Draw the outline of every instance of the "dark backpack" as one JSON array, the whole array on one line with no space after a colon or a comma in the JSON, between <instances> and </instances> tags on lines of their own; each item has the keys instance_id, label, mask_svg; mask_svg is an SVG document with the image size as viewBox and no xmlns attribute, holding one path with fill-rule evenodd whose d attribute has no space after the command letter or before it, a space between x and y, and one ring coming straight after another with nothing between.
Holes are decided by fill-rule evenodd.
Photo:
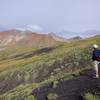
<instances>
[{"instance_id":1,"label":"dark backpack","mask_svg":"<svg viewBox=\"0 0 100 100\"><path fill-rule=\"evenodd\" d=\"M95 52L95 56L97 61L100 61L100 50L96 50Z\"/></svg>"}]
</instances>

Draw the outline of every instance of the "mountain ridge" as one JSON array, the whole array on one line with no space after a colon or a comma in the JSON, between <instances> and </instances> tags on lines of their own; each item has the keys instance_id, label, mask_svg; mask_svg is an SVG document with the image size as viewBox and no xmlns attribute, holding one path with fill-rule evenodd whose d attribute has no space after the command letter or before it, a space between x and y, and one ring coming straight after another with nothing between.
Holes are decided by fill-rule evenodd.
<instances>
[{"instance_id":1,"label":"mountain ridge","mask_svg":"<svg viewBox=\"0 0 100 100\"><path fill-rule=\"evenodd\" d=\"M60 36L59 36L52 32L48 33L48 34L36 32L28 31L29 30L25 31L22 31L14 29L10 29L12 30L8 30L0 32L0 46L1 48L4 47L11 45L21 44L22 45L26 45L27 42L27 45L31 45L35 47L38 46L40 47L51 46L55 45L59 42L66 42L70 41L77 40L81 39L81 36L80 39L77 35L77 37L74 37L70 39L66 39Z\"/></svg>"},{"instance_id":2,"label":"mountain ridge","mask_svg":"<svg viewBox=\"0 0 100 100\"><path fill-rule=\"evenodd\" d=\"M35 46L40 45L41 46L46 45L47 46L51 45L56 44L57 41L53 39L53 37L47 34L43 34L35 32L27 31L25 31L25 32L14 29L10 30L8 30L6 31L0 32L0 44L1 46L5 46L15 44L17 43L26 45L27 42L27 45L31 45Z\"/></svg>"}]
</instances>

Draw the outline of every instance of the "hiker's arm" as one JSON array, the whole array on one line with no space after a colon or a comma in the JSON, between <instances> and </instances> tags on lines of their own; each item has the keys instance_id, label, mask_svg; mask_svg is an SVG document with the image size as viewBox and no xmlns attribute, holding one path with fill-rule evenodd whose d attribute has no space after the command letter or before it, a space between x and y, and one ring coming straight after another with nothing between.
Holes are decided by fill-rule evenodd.
<instances>
[{"instance_id":1,"label":"hiker's arm","mask_svg":"<svg viewBox=\"0 0 100 100\"><path fill-rule=\"evenodd\" d=\"M95 52L93 50L92 55L92 60L96 59L95 58Z\"/></svg>"}]
</instances>

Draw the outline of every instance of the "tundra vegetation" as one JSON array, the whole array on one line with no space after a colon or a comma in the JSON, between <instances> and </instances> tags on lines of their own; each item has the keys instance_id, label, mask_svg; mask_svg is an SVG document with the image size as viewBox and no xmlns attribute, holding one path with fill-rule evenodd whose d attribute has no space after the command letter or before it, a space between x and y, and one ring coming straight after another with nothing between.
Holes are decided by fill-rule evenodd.
<instances>
[{"instance_id":1,"label":"tundra vegetation","mask_svg":"<svg viewBox=\"0 0 100 100\"><path fill-rule=\"evenodd\" d=\"M75 77L73 76L78 76L81 71L86 69L90 69L92 66L91 56L92 50L91 46L95 43L99 45L100 47L100 36L96 36L86 39L84 39L76 41L59 43L56 45L52 47L38 48L33 48L32 46L27 48L21 47L20 45L12 46L2 51L0 51L0 100L19 100L23 99L28 100L36 100L34 96L31 95L32 90L41 86L46 83L53 82L54 82L54 86L55 88L61 78L66 80ZM86 100L98 100L100 99L99 96L90 94L92 93L86 93L85 96ZM57 95L53 94L49 94L48 97L50 98L54 97L55 99Z\"/></svg>"}]
</instances>

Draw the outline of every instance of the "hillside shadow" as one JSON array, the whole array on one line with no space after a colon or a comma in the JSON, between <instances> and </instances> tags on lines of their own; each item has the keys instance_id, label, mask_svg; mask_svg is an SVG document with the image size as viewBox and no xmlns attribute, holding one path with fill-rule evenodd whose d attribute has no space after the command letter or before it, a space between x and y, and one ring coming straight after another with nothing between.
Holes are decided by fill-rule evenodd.
<instances>
[{"instance_id":1,"label":"hillside shadow","mask_svg":"<svg viewBox=\"0 0 100 100\"><path fill-rule=\"evenodd\" d=\"M54 48L55 47L45 47L47 48L43 48L36 51L34 51L28 54L21 58L29 58L33 56L42 54L43 53L47 53L51 52Z\"/></svg>"},{"instance_id":2,"label":"hillside shadow","mask_svg":"<svg viewBox=\"0 0 100 100\"><path fill-rule=\"evenodd\" d=\"M42 48L38 50L29 52L28 53L24 53L16 55L12 57L9 58L12 59L16 59L16 60L28 58L32 57L36 55L39 55L43 53L48 53L54 50L56 48L54 47L44 47L46 48Z\"/></svg>"}]
</instances>

